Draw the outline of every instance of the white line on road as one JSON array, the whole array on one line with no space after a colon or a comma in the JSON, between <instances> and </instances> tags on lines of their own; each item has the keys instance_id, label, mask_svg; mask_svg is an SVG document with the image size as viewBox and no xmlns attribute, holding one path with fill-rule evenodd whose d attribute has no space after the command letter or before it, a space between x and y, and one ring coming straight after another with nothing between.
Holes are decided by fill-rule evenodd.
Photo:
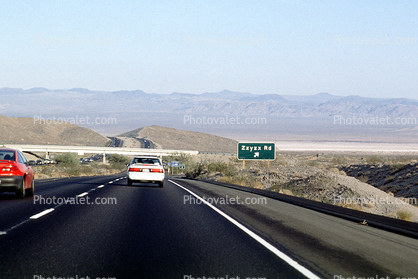
<instances>
[{"instance_id":1,"label":"white line on road","mask_svg":"<svg viewBox=\"0 0 418 279\"><path fill-rule=\"evenodd\" d=\"M179 184L171 180L168 180L172 183L193 195L222 216L235 225L254 239L276 255L308 278L313 279L321 279L309 270L298 263L269 243L252 231L225 213L206 201L206 200L202 198L190 190Z\"/></svg>"},{"instance_id":2,"label":"white line on road","mask_svg":"<svg viewBox=\"0 0 418 279\"><path fill-rule=\"evenodd\" d=\"M89 192L85 192L76 196L78 197L82 197L89 194L87 193Z\"/></svg>"},{"instance_id":3,"label":"white line on road","mask_svg":"<svg viewBox=\"0 0 418 279\"><path fill-rule=\"evenodd\" d=\"M37 214L30 217L30 219L37 219L55 210L53 209L55 208L50 208L52 209L48 209L41 212Z\"/></svg>"},{"instance_id":4,"label":"white line on road","mask_svg":"<svg viewBox=\"0 0 418 279\"><path fill-rule=\"evenodd\" d=\"M101 185L96 188L102 188L106 185Z\"/></svg>"}]
</instances>

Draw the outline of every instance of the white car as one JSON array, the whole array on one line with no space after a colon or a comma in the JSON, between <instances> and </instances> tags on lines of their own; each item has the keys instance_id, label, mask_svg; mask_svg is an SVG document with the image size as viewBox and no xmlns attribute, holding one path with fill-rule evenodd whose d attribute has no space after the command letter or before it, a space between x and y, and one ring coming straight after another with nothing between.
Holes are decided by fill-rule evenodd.
<instances>
[{"instance_id":1,"label":"white car","mask_svg":"<svg viewBox=\"0 0 418 279\"><path fill-rule=\"evenodd\" d=\"M127 185L130 186L134 183L158 183L159 187L163 187L164 183L165 175L164 169L161 161L158 157L152 156L136 156L128 166L128 176Z\"/></svg>"},{"instance_id":2,"label":"white car","mask_svg":"<svg viewBox=\"0 0 418 279\"><path fill-rule=\"evenodd\" d=\"M50 159L44 159L44 164L53 164L56 162L54 160Z\"/></svg>"}]
</instances>

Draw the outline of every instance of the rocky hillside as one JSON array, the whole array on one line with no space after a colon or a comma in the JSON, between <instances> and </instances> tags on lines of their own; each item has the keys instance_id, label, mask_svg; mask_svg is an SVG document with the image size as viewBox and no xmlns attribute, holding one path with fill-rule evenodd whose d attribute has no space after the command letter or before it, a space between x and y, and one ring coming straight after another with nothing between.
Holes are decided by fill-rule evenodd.
<instances>
[{"instance_id":1,"label":"rocky hillside","mask_svg":"<svg viewBox=\"0 0 418 279\"><path fill-rule=\"evenodd\" d=\"M158 148L188 150L197 150L203 152L213 152L236 153L237 145L237 141L209 134L197 132L193 132L158 126L151 126L137 129L120 135L117 137L127 137L139 139L145 139L151 141Z\"/></svg>"},{"instance_id":2,"label":"rocky hillside","mask_svg":"<svg viewBox=\"0 0 418 279\"><path fill-rule=\"evenodd\" d=\"M267 167L266 162L247 162L245 169L242 167L242 163L233 159L228 166L215 171L202 168L203 172L199 173L197 177L203 179L207 179L264 189L312 200L385 216L418 222L418 207L414 206L416 200L408 198L397 192L398 197L377 188L354 177L347 176L345 172L338 169L336 162L342 159L338 154L333 157L328 154L326 162L320 158L314 158L310 155L296 154L283 154L278 154L278 158ZM409 183L417 183L416 163L413 164L405 164L404 168L388 169L379 175L383 179L392 175L395 181L410 177ZM196 173L189 173L194 178ZM222 162L217 164L222 167ZM378 174L375 179L378 180ZM411 171L411 175L407 175Z\"/></svg>"},{"instance_id":3,"label":"rocky hillside","mask_svg":"<svg viewBox=\"0 0 418 279\"><path fill-rule=\"evenodd\" d=\"M395 197L418 198L418 164L416 161L408 164L392 164L388 163L370 164L364 164L344 166L339 169L343 170L348 175L356 178L360 180L376 187L383 191L393 193Z\"/></svg>"},{"instance_id":4,"label":"rocky hillside","mask_svg":"<svg viewBox=\"0 0 418 279\"><path fill-rule=\"evenodd\" d=\"M109 142L109 139L91 130L74 124L62 122L52 123L42 123L31 118L10 117L0 116L0 145L5 144L41 144L64 145L104 146Z\"/></svg>"}]
</instances>

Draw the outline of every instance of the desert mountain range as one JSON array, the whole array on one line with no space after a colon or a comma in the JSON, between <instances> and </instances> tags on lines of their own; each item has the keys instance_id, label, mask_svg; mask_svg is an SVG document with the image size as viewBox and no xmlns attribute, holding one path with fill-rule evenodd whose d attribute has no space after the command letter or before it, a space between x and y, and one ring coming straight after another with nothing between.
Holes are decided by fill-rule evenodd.
<instances>
[{"instance_id":1,"label":"desert mountain range","mask_svg":"<svg viewBox=\"0 0 418 279\"><path fill-rule=\"evenodd\" d=\"M267 94L259 95L248 93L235 92L226 90L215 93L192 94L188 93L154 94L149 94L140 90L132 91L117 91L113 92L101 91L91 91L87 89L77 88L66 90L52 90L44 88L33 88L28 90L9 88L0 88L0 95L4 101L0 106L0 114L4 115L13 112L19 107L26 107L30 113L47 114L60 112L56 109L66 112L79 113L87 109L93 112L109 111L123 109L127 112L143 111L176 112L180 111L185 113L206 112L212 114L223 114L240 115L244 114L289 116L298 117L310 117L340 115L375 115L395 117L411 117L417 115L418 103L417 99L395 98L388 99L380 98L366 98L355 95L349 96L338 96L325 93L320 93L313 95L292 96L275 94Z\"/></svg>"},{"instance_id":2,"label":"desert mountain range","mask_svg":"<svg viewBox=\"0 0 418 279\"><path fill-rule=\"evenodd\" d=\"M340 96L324 93L294 96L275 94L264 94L260 95L242 92L225 91L199 94L183 93L160 94L146 93L140 90L130 91L93 91L81 88L59 90L43 88L34 88L26 90L17 88L0 88L0 96L3 101L0 105L0 115L11 117L25 117L50 119L59 118L70 119L87 118L91 121L80 123L73 123L93 130L107 136L118 135L142 127L157 125L181 130L208 133L237 140L284 140L345 141L387 142L415 142L418 135L418 100L402 98L366 98L354 95L350 96ZM239 124L226 121L233 118L241 120ZM385 121L376 123L376 119L385 119ZM394 123L399 118L403 123ZM242 122L249 119L248 124Z\"/></svg>"}]
</instances>

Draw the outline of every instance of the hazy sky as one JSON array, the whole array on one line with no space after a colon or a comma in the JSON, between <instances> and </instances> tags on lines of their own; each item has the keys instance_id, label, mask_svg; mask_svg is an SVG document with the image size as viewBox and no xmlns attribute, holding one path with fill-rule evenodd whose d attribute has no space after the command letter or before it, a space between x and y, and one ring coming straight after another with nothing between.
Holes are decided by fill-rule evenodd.
<instances>
[{"instance_id":1,"label":"hazy sky","mask_svg":"<svg viewBox=\"0 0 418 279\"><path fill-rule=\"evenodd\" d=\"M356 95L376 97L403 97L418 98L418 15L418 1L323 1L265 0L151 1L76 1L44 0L3 1L0 10L0 87L67 89L77 87L107 91L139 89L149 93L166 93L177 92L192 93L217 92L225 89L258 94L272 93L305 95L326 92L337 95Z\"/></svg>"}]
</instances>

